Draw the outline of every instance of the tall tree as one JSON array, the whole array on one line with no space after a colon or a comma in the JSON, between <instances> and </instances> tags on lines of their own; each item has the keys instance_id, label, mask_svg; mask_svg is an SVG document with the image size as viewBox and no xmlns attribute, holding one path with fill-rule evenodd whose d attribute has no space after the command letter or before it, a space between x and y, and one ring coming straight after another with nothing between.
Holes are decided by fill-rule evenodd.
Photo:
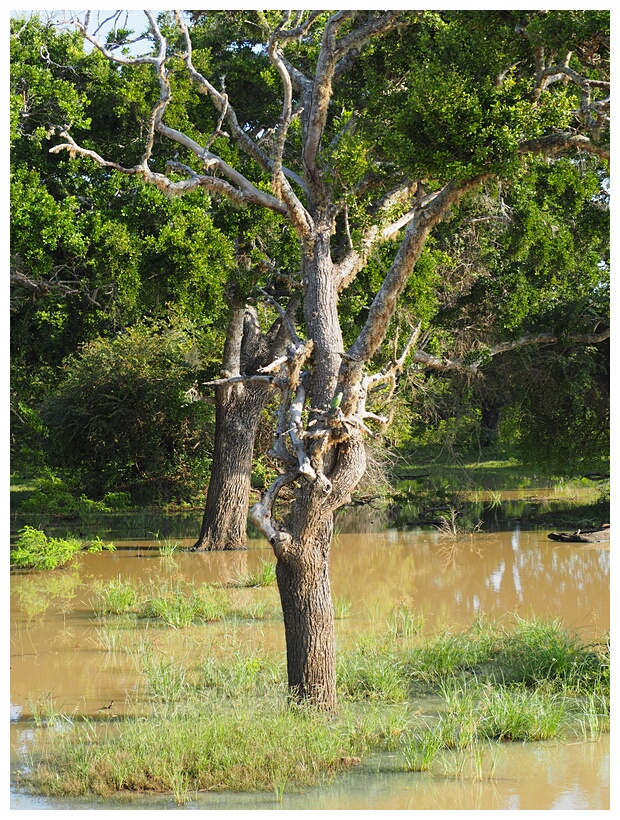
<instances>
[{"instance_id":1,"label":"tall tree","mask_svg":"<svg viewBox=\"0 0 620 820\"><path fill-rule=\"evenodd\" d=\"M147 12L153 44L151 52L134 58L89 34L90 16L75 24L113 63L151 68L159 83L159 96L154 100L140 157L124 160L122 149L112 159L78 144L68 128L58 128L60 143L51 150L89 157L101 166L139 177L172 196L200 189L241 206L256 205L271 211L294 229L299 240L303 298L303 328L288 327L291 339L284 358L253 378L275 385L281 395L275 448L283 471L251 512L251 519L274 548L287 645L288 682L292 693L331 711L336 708L333 610L329 582L329 558L334 512L347 501L366 467L364 436L387 420L367 406L380 388L390 389L407 356L432 362L432 355L418 348L421 326L418 319L405 345L374 369L396 310L434 229L448 218L452 208L490 179L509 180L533 153L554 157L567 153L588 152L604 161L608 157L609 21L604 12L428 12L343 10L339 11L259 12L249 20L280 81L280 114L258 130L238 117L236 102L210 75L207 55L193 51L191 33L180 12L171 19ZM347 289L382 245L391 247L390 260L355 341L345 347L338 309ZM209 131L190 121L181 127L171 126L177 78L189 76L214 109ZM294 499L284 520L275 516L278 495L285 485L294 486ZM178 154L164 165L154 157L154 146L164 137ZM245 153L264 176L253 180L237 161L237 149ZM203 13L203 25L221 19L217 13ZM492 356L504 341L485 340ZM233 52L243 40L238 33L228 44Z\"/></svg>"}]
</instances>

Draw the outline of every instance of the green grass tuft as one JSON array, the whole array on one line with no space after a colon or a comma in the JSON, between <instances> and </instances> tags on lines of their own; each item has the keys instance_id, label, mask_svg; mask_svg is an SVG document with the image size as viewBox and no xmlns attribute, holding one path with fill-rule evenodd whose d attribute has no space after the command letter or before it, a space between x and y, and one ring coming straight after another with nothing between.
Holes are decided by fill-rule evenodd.
<instances>
[{"instance_id":1,"label":"green grass tuft","mask_svg":"<svg viewBox=\"0 0 620 820\"><path fill-rule=\"evenodd\" d=\"M272 562L261 559L259 566L255 569L245 574L239 574L231 583L232 586L239 587L264 587L273 585L276 581L276 564Z\"/></svg>"}]
</instances>

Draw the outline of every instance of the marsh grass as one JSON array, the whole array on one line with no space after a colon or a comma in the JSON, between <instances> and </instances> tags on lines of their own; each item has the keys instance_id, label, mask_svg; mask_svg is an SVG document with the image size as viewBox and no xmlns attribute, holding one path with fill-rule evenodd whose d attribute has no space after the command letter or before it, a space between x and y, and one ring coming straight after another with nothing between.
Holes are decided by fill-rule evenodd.
<instances>
[{"instance_id":1,"label":"marsh grass","mask_svg":"<svg viewBox=\"0 0 620 820\"><path fill-rule=\"evenodd\" d=\"M29 705L35 725L40 728L46 726L53 726L58 724L61 719L61 712L56 706L54 697L51 692L47 692L35 700L30 700Z\"/></svg>"},{"instance_id":2,"label":"marsh grass","mask_svg":"<svg viewBox=\"0 0 620 820\"><path fill-rule=\"evenodd\" d=\"M95 632L95 636L92 640L95 645L110 655L115 655L125 650L125 646L123 638L123 631L118 628L96 628Z\"/></svg>"},{"instance_id":3,"label":"marsh grass","mask_svg":"<svg viewBox=\"0 0 620 820\"><path fill-rule=\"evenodd\" d=\"M444 778L455 779L468 779L475 783L493 781L498 762L498 745L490 742L473 744L464 749L454 750L438 750L430 770Z\"/></svg>"},{"instance_id":4,"label":"marsh grass","mask_svg":"<svg viewBox=\"0 0 620 820\"><path fill-rule=\"evenodd\" d=\"M258 567L244 574L238 574L231 582L231 586L238 587L264 587L273 585L276 581L276 565L274 562L261 559Z\"/></svg>"},{"instance_id":5,"label":"marsh grass","mask_svg":"<svg viewBox=\"0 0 620 820\"><path fill-rule=\"evenodd\" d=\"M481 740L514 741L538 741L559 737L567 730L567 705L564 699L558 695L547 695L522 687L515 688L482 686L476 687L451 684L444 689L446 708L440 717L436 732L445 748L464 749Z\"/></svg>"},{"instance_id":6,"label":"marsh grass","mask_svg":"<svg viewBox=\"0 0 620 820\"><path fill-rule=\"evenodd\" d=\"M382 651L377 648L372 652L360 647L340 654L337 660L337 684L341 697L353 700L376 700L386 703L396 703L406 701L409 693L408 681L402 667L402 663L395 653Z\"/></svg>"},{"instance_id":7,"label":"marsh grass","mask_svg":"<svg viewBox=\"0 0 620 820\"><path fill-rule=\"evenodd\" d=\"M168 578L163 578L148 582L135 582L119 578L105 583L98 583L93 586L93 611L98 618L103 619L113 616L133 614L138 619L154 621L179 630L194 624L220 621L227 617L249 620L261 619L265 616L266 606L265 601L234 602L228 590L217 585L188 583Z\"/></svg>"},{"instance_id":8,"label":"marsh grass","mask_svg":"<svg viewBox=\"0 0 620 820\"><path fill-rule=\"evenodd\" d=\"M502 667L502 680L507 683L522 683L531 686L545 680L577 691L589 688L592 681L596 680L602 682L608 676L609 668L604 659L605 649L602 654L593 647L584 647L577 633L571 633L563 628L558 621L545 621L541 619L528 620L516 617L514 627L509 631L503 631L496 647L495 665Z\"/></svg>"},{"instance_id":9,"label":"marsh grass","mask_svg":"<svg viewBox=\"0 0 620 820\"><path fill-rule=\"evenodd\" d=\"M228 698L234 698L244 695L264 696L279 691L284 697L285 691L284 667L280 659L252 652L248 654L236 650L231 658L222 659L214 656L209 657L201 664L197 687L209 690Z\"/></svg>"},{"instance_id":10,"label":"marsh grass","mask_svg":"<svg viewBox=\"0 0 620 820\"><path fill-rule=\"evenodd\" d=\"M168 792L182 804L199 790L270 791L279 802L285 793L325 781L371 752L388 751L396 753L403 769L481 781L492 779L499 742L572 738L591 741L609 729L609 645L586 646L558 623L515 619L498 623L477 619L468 630L454 634L445 631L429 639L412 629L409 635L394 629L362 636L352 648L340 650L337 663L337 683L341 707L338 717L323 715L287 700L285 656L257 652L248 645L223 642L217 653L208 649L196 659L185 646L186 660L166 656L145 639L131 650L143 682L142 712L116 725L103 725L96 736L80 724L65 732L51 734L37 762L21 775L22 783L37 793L62 795L131 791Z\"/></svg>"},{"instance_id":11,"label":"marsh grass","mask_svg":"<svg viewBox=\"0 0 620 820\"><path fill-rule=\"evenodd\" d=\"M154 537L157 542L157 549L160 556L167 558L174 556L180 550L180 545L178 541L173 541L170 537L164 538L160 537L159 533L154 533Z\"/></svg>"},{"instance_id":12,"label":"marsh grass","mask_svg":"<svg viewBox=\"0 0 620 820\"><path fill-rule=\"evenodd\" d=\"M333 601L334 613L334 617L337 619L345 619L349 617L352 609L352 601L344 596L335 596Z\"/></svg>"},{"instance_id":13,"label":"marsh grass","mask_svg":"<svg viewBox=\"0 0 620 820\"><path fill-rule=\"evenodd\" d=\"M395 637L410 638L419 634L424 627L425 617L423 613L417 612L411 608L410 604L406 600L400 602L394 607L388 620L388 629L391 635Z\"/></svg>"},{"instance_id":14,"label":"marsh grass","mask_svg":"<svg viewBox=\"0 0 620 820\"><path fill-rule=\"evenodd\" d=\"M402 750L405 771L418 772L430 771L436 762L443 747L441 739L436 733L427 731L421 732L408 736L402 745Z\"/></svg>"},{"instance_id":15,"label":"marsh grass","mask_svg":"<svg viewBox=\"0 0 620 820\"><path fill-rule=\"evenodd\" d=\"M187 669L183 664L163 658L156 658L153 651L148 651L142 658L142 673L147 682L149 694L155 699L166 702L174 702L184 697L190 691L190 682Z\"/></svg>"},{"instance_id":16,"label":"marsh grass","mask_svg":"<svg viewBox=\"0 0 620 820\"><path fill-rule=\"evenodd\" d=\"M574 719L573 724L577 736L584 740L597 740L602 734L610 732L610 705L609 698L597 691L589 693L575 702L573 706Z\"/></svg>"},{"instance_id":17,"label":"marsh grass","mask_svg":"<svg viewBox=\"0 0 620 820\"><path fill-rule=\"evenodd\" d=\"M178 582L172 583L164 582L156 587L146 599L142 601L138 610L138 616L142 618L155 619L173 628L183 628L195 623L217 621L223 619L230 609L229 600L224 591L207 585L203 583L199 586L182 584Z\"/></svg>"},{"instance_id":18,"label":"marsh grass","mask_svg":"<svg viewBox=\"0 0 620 820\"><path fill-rule=\"evenodd\" d=\"M84 794L90 792L101 795L127 790L171 792L182 802L192 792L200 790L271 791L280 798L286 789L295 789L320 782L323 778L347 767L349 744L345 733L329 723L325 717L307 710L290 708L285 703L271 700L266 710L247 700L238 700L232 710L215 700L207 705L190 697L182 704L160 708L153 714L154 720L128 720L120 732L113 727L96 742L78 726L71 739L52 739L53 757L35 766L37 789L44 794Z\"/></svg>"},{"instance_id":19,"label":"marsh grass","mask_svg":"<svg viewBox=\"0 0 620 820\"><path fill-rule=\"evenodd\" d=\"M133 582L124 580L119 577L106 583L96 582L93 586L93 608L96 616L101 618L111 615L118 615L133 612L138 601L138 589Z\"/></svg>"}]
</instances>

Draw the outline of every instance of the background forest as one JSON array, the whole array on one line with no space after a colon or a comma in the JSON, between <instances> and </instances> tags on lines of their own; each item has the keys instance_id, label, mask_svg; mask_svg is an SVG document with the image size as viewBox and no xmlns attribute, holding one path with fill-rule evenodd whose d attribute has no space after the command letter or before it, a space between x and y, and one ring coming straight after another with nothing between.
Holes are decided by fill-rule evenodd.
<instances>
[{"instance_id":1,"label":"background forest","mask_svg":"<svg viewBox=\"0 0 620 820\"><path fill-rule=\"evenodd\" d=\"M11 473L40 490L23 504L61 514L95 502L110 510L151 503L201 507L211 472L215 423L213 389L204 384L219 377L231 308L242 298L255 305L261 326L267 329L278 314L261 293L293 295L299 275L299 239L273 211L252 204L242 209L201 189L173 198L152 185L75 153L49 151L58 142L57 127L69 124L75 142L103 156L138 156L157 83L148 65L118 66L85 45L80 32L58 29L36 16L11 22ZM404 49L367 49L355 77L347 79L337 97L337 137L330 146L343 196L376 160L370 146L383 140L383 153L405 153L407 140L417 140L411 170L429 189L460 169L465 176L487 161L491 145L505 157L501 176L491 177L453 206L451 216L435 227L400 299L386 343L375 358L378 368L388 359L393 341L419 322L418 355L406 360L392 404L392 423L376 453L391 484L410 467L423 468L432 462L510 460L552 477L607 473L609 422L609 340L599 335L609 327L609 207L607 162L588 151L554 159L533 153L527 162L511 163L510 148L528 113L520 109L515 88L525 81L515 72L510 93L498 101L470 55L483 27L475 12L426 14L420 34ZM279 77L239 12L220 12L205 19L195 12L191 27L195 51L214 77L223 77L239 118L261 135L280 116ZM373 254L339 303L345 345L353 343L398 245L388 240ZM190 79L179 73L167 117L177 128L210 134L214 128ZM265 407L258 432L253 486L264 487L276 472L265 452L275 427L274 407ZM260 187L266 183L232 142L215 136L218 152ZM333 241L359 241L365 225L352 195L345 211L346 224ZM592 71L606 77L609 52L584 30L580 42L590 43ZM393 80L412 55L427 66L403 91ZM369 76L376 85L361 128L355 124ZM564 116L556 94L554 106L539 113L553 130ZM514 32L517 12L491 12L496 26ZM487 121L493 106L513 106L513 133L503 115ZM595 33L605 28L604 12L592 12L583 25ZM555 21L558 43L575 23L567 12ZM152 147L155 166L168 158L169 149L159 138ZM390 105L394 128L383 136L379 127ZM488 61L506 59L499 46ZM544 16L534 23L548 37ZM566 86L566 113L572 103Z\"/></svg>"}]
</instances>

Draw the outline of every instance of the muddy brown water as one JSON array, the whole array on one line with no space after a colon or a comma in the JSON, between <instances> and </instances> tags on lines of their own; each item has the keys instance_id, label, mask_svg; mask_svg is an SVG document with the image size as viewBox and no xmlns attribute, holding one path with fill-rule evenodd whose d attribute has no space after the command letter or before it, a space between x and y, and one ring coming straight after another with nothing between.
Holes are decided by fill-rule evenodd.
<instances>
[{"instance_id":1,"label":"muddy brown water","mask_svg":"<svg viewBox=\"0 0 620 820\"><path fill-rule=\"evenodd\" d=\"M596 640L610 628L610 543L590 545L565 544L548 541L545 532L515 530L466 536L454 540L426 530L404 532L393 530L338 534L333 543L331 570L333 596L350 601L350 614L336 622L337 644L344 645L365 629L383 627L395 605L404 602L425 615L425 631L466 627L478 613L497 619L508 613L557 619L589 640ZM11 576L11 730L12 770L21 752L27 751L38 731L32 719L34 706L51 701L63 714L94 715L113 700L115 715L140 708L140 680L129 652L114 651L123 627L103 626L93 617L91 583L120 577L145 580L166 575L172 580L227 582L272 557L264 541L250 540L248 551L200 555L181 553L169 558L160 556L153 541L115 539L117 552L80 556L76 568ZM591 743L504 744L493 752L494 779L488 782L399 772L389 754L369 759L329 787L287 796L278 804L273 795L204 795L191 808L236 809L609 809L609 735ZM159 650L186 659L217 649L220 644L283 652L283 634L276 589L239 590L240 599L260 598L273 617L234 625L210 624L180 630L144 625L138 629ZM119 804L112 801L39 799L12 789L12 809L172 808L168 797Z\"/></svg>"}]
</instances>

